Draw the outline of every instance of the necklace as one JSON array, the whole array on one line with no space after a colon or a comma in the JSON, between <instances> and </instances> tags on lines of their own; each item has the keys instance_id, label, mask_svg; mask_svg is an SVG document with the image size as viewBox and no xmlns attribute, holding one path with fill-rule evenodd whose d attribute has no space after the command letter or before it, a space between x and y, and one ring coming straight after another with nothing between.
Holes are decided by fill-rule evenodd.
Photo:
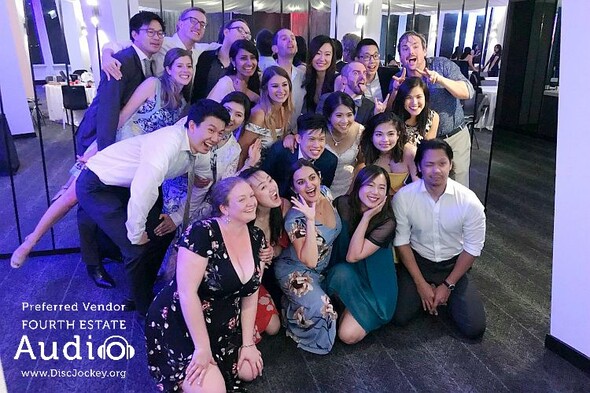
<instances>
[{"instance_id":1,"label":"necklace","mask_svg":"<svg viewBox=\"0 0 590 393\"><path fill-rule=\"evenodd\" d=\"M345 138L345 136L344 136L339 140L336 139L333 134L331 129L329 129L329 132L332 139L334 143L334 146L337 147Z\"/></svg>"}]
</instances>

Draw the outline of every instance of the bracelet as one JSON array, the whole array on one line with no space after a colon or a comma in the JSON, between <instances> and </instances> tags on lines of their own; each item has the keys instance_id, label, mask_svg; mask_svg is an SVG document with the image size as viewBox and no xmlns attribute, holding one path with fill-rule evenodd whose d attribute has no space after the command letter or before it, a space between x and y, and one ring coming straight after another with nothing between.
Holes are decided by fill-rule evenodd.
<instances>
[{"instance_id":1,"label":"bracelet","mask_svg":"<svg viewBox=\"0 0 590 393\"><path fill-rule=\"evenodd\" d=\"M252 344L246 345L242 345L241 348L247 348L256 346L256 344L254 343Z\"/></svg>"}]
</instances>

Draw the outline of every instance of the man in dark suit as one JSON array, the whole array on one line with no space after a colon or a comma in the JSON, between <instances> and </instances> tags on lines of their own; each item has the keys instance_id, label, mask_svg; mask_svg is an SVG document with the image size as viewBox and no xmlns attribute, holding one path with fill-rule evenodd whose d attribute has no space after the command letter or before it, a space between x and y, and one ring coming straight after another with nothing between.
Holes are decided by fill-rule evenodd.
<instances>
[{"instance_id":1,"label":"man in dark suit","mask_svg":"<svg viewBox=\"0 0 590 393\"><path fill-rule=\"evenodd\" d=\"M164 31L164 22L157 14L150 12L140 12L131 18L129 23L130 33L133 45L113 55L121 64L122 79L117 80L113 78L108 79L103 71L96 96L86 113L79 127L76 135L79 151L84 152L92 142L96 139L99 151L114 143L118 124L120 111L128 101L135 90L147 77L153 75L153 65L150 59L152 55L159 51L163 41ZM85 264L89 275L96 285L103 288L111 288L115 286L115 282L101 264L103 253L115 245L99 244L97 239L101 239L101 234L95 223L85 215L78 212L78 225L80 236L81 257Z\"/></svg>"},{"instance_id":2,"label":"man in dark suit","mask_svg":"<svg viewBox=\"0 0 590 393\"><path fill-rule=\"evenodd\" d=\"M122 79L117 80L113 78L108 79L105 74L101 71L101 79L96 96L87 111L78 129L76 137L77 139L78 151L84 152L96 138L99 151L114 143L116 134L120 111L128 101L135 90L148 76L152 76L155 70L151 57L159 51L163 41L164 33L164 22L158 15L152 12L142 11L133 16L129 23L130 34L133 45L113 55L121 64Z\"/></svg>"},{"instance_id":3,"label":"man in dark suit","mask_svg":"<svg viewBox=\"0 0 590 393\"><path fill-rule=\"evenodd\" d=\"M399 68L381 67L379 48L377 44L373 39L365 38L358 42L356 53L356 60L364 64L367 70L367 88L364 95L375 103L377 99L381 102L385 101L389 92L389 88L392 77L396 74Z\"/></svg>"},{"instance_id":4,"label":"man in dark suit","mask_svg":"<svg viewBox=\"0 0 590 393\"><path fill-rule=\"evenodd\" d=\"M304 158L312 161L315 166L319 169L322 177L321 184L330 187L333 181L338 160L336 156L325 148L328 126L325 117L319 114L311 113L307 113L300 116L297 121L297 128L298 132L296 138L298 148L293 152L284 147L281 140L274 143L262 164L261 168L266 172L277 182L281 196L287 197L289 192L290 187L289 180L291 175L290 171L291 165L301 158Z\"/></svg>"}]
</instances>

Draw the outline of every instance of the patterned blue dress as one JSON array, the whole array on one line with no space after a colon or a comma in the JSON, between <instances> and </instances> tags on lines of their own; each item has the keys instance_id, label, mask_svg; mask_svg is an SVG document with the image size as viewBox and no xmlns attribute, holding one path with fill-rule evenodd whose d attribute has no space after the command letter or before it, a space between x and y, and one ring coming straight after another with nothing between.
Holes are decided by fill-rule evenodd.
<instances>
[{"instance_id":1,"label":"patterned blue dress","mask_svg":"<svg viewBox=\"0 0 590 393\"><path fill-rule=\"evenodd\" d=\"M317 354L327 354L331 349L335 340L337 315L325 290L324 275L329 263L332 250L332 245L342 228L341 219L334 208L336 226L332 228L316 223L317 241L319 256L318 265L314 268L310 268L304 265L298 258L295 250L292 245L285 249L274 264L275 274L284 294L282 304L283 321L286 326L287 334L297 342L299 348ZM306 230L306 220L304 214L294 209L290 209L285 218L285 229L292 241L305 236ZM322 186L322 194L332 201L328 189Z\"/></svg>"}]
</instances>

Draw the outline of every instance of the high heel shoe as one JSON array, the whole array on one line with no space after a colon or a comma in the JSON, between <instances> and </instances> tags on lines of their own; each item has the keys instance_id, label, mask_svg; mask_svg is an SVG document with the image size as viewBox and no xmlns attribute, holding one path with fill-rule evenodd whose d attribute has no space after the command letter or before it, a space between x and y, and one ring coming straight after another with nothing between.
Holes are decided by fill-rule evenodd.
<instances>
[{"instance_id":1,"label":"high heel shoe","mask_svg":"<svg viewBox=\"0 0 590 393\"><path fill-rule=\"evenodd\" d=\"M11 257L10 263L13 268L19 268L23 266L34 246L35 246L36 242L29 241L29 236L27 236L24 241L13 253Z\"/></svg>"}]
</instances>

